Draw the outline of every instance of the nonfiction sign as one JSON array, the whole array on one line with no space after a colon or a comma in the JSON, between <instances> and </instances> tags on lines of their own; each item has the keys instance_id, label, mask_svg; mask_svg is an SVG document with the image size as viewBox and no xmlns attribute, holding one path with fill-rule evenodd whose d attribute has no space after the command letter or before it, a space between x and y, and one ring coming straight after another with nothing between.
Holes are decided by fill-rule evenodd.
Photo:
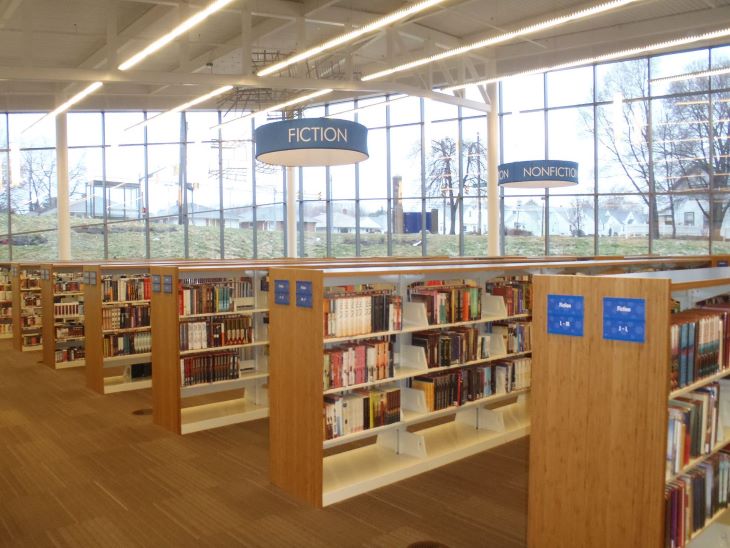
<instances>
[{"instance_id":1,"label":"nonfiction sign","mask_svg":"<svg viewBox=\"0 0 730 548\"><path fill-rule=\"evenodd\" d=\"M310 118L280 121L257 127L254 134L257 160L265 163L293 167L344 165L357 163L368 158L367 143L367 128L360 124L346 120L323 118Z\"/></svg>"},{"instance_id":2,"label":"nonfiction sign","mask_svg":"<svg viewBox=\"0 0 730 548\"><path fill-rule=\"evenodd\" d=\"M578 163L570 161L554 160L537 160L535 161L525 161L506 163L499 166L498 184L503 186L523 188L540 188L569 186L578 184Z\"/></svg>"}]
</instances>

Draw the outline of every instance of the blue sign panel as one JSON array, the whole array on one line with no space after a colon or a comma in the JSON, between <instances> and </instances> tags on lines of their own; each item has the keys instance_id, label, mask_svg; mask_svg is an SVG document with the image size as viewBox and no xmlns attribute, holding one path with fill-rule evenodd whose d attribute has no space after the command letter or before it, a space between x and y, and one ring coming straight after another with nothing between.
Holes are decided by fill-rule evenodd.
<instances>
[{"instance_id":1,"label":"blue sign panel","mask_svg":"<svg viewBox=\"0 0 730 548\"><path fill-rule=\"evenodd\" d=\"M646 304L644 299L603 297L603 339L639 343L645 343Z\"/></svg>"},{"instance_id":2,"label":"blue sign panel","mask_svg":"<svg viewBox=\"0 0 730 548\"><path fill-rule=\"evenodd\" d=\"M296 283L296 306L299 307L312 308L312 281L304 281L298 280Z\"/></svg>"},{"instance_id":3,"label":"blue sign panel","mask_svg":"<svg viewBox=\"0 0 730 548\"><path fill-rule=\"evenodd\" d=\"M290 305L290 286L288 280L274 280L274 288L275 292L274 295L276 304L286 305Z\"/></svg>"},{"instance_id":4,"label":"blue sign panel","mask_svg":"<svg viewBox=\"0 0 730 548\"><path fill-rule=\"evenodd\" d=\"M293 166L320 166L353 164L368 159L367 138L367 128L360 124L346 120L323 118L308 118L279 121L263 125L255 129L254 136L256 152L256 158L260 161L274 165Z\"/></svg>"},{"instance_id":5,"label":"blue sign panel","mask_svg":"<svg viewBox=\"0 0 730 548\"><path fill-rule=\"evenodd\" d=\"M510 162L499 165L498 184L513 187L524 187L528 188L569 186L578 184L578 163L570 161L554 160L537 160L533 161Z\"/></svg>"},{"instance_id":6,"label":"blue sign panel","mask_svg":"<svg viewBox=\"0 0 730 548\"><path fill-rule=\"evenodd\" d=\"M548 297L547 309L548 333L553 334L571 336L582 337L584 332L584 296L549 294Z\"/></svg>"}]
</instances>

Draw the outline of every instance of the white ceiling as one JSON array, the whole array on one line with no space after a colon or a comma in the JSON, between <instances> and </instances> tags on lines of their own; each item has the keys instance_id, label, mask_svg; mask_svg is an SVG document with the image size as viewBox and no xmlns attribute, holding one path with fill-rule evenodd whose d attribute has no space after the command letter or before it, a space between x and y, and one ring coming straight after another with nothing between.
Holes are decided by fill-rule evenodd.
<instances>
[{"instance_id":1,"label":"white ceiling","mask_svg":"<svg viewBox=\"0 0 730 548\"><path fill-rule=\"evenodd\" d=\"M207 4L208 0L0 0L0 110L49 110L94 80L104 81L106 85L75 108L82 109L168 109L227 83L255 88L276 88L272 100L292 91L334 87L339 97L368 94L389 90L425 94L440 85L523 70L730 26L730 0L645 0L581 21L532 35L528 39L510 42L406 73L389 81L359 82L362 75L595 4L572 0L451 0L412 19L321 56L307 66L299 65L280 75L260 79L248 73L250 65L261 66L261 55L285 57L409 4L401 0L238 0L130 71L120 72L115 66ZM218 99L202 106L217 106Z\"/></svg>"}]
</instances>

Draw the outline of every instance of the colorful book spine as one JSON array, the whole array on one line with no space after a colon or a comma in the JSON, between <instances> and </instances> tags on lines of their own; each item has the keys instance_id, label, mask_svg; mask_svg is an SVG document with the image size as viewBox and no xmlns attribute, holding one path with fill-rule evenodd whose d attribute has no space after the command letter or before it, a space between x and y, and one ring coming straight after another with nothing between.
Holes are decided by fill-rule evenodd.
<instances>
[{"instance_id":1,"label":"colorful book spine","mask_svg":"<svg viewBox=\"0 0 730 548\"><path fill-rule=\"evenodd\" d=\"M350 434L399 422L401 413L401 394L399 388L382 388L384 389L361 390L355 390L348 394L342 395L325 395L324 400L324 419L323 423L325 440L335 439Z\"/></svg>"}]
</instances>

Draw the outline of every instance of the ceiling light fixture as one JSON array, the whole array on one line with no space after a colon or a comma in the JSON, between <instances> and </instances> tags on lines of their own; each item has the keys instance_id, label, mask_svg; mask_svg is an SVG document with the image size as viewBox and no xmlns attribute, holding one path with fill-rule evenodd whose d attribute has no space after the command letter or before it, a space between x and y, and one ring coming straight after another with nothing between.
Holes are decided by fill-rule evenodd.
<instances>
[{"instance_id":1,"label":"ceiling light fixture","mask_svg":"<svg viewBox=\"0 0 730 548\"><path fill-rule=\"evenodd\" d=\"M323 89L305 95L294 98L288 101L277 104L255 112L251 112L236 118L231 119L211 127L210 130L218 129L225 125L235 122L265 114L274 111L279 111L291 106L331 93L334 89Z\"/></svg>"},{"instance_id":2,"label":"ceiling light fixture","mask_svg":"<svg viewBox=\"0 0 730 548\"><path fill-rule=\"evenodd\" d=\"M166 111L145 119L125 129L126 131L136 127L147 125L153 121L165 116L183 111L224 93L232 89L232 85L227 85L216 89L208 93Z\"/></svg>"},{"instance_id":3,"label":"ceiling light fixture","mask_svg":"<svg viewBox=\"0 0 730 548\"><path fill-rule=\"evenodd\" d=\"M374 73L362 77L362 81L369 81L412 69L431 63L467 53L474 50L503 43L517 38L553 28L557 26L589 17L630 4L641 0L614 0L573 12L569 14L526 26L520 29L492 37L416 60Z\"/></svg>"},{"instance_id":4,"label":"ceiling light fixture","mask_svg":"<svg viewBox=\"0 0 730 548\"><path fill-rule=\"evenodd\" d=\"M278 72L291 65L313 57L331 49L352 41L364 35L375 31L415 14L426 10L446 0L425 0L404 8L403 8L352 31L338 36L317 46L296 54L280 62L260 70L256 76L266 76Z\"/></svg>"},{"instance_id":5,"label":"ceiling light fixture","mask_svg":"<svg viewBox=\"0 0 730 548\"><path fill-rule=\"evenodd\" d=\"M485 85L502 81L510 78L521 77L553 71L579 67L592 64L638 56L649 52L682 46L698 42L724 37L730 35L730 27L719 30L656 43L640 47L622 50L593 57L585 58L558 64L482 80L441 88L441 92L451 92L464 89L474 85Z\"/></svg>"},{"instance_id":6,"label":"ceiling light fixture","mask_svg":"<svg viewBox=\"0 0 730 548\"><path fill-rule=\"evenodd\" d=\"M123 71L131 68L146 58L162 48L184 33L188 31L214 13L221 10L234 0L216 0L205 8L188 18L172 30L153 42L117 67Z\"/></svg>"},{"instance_id":7,"label":"ceiling light fixture","mask_svg":"<svg viewBox=\"0 0 730 548\"><path fill-rule=\"evenodd\" d=\"M650 81L652 83L668 83L688 80L726 74L730 73L730 66L725 68L715 69L711 70L689 73L673 76L657 78Z\"/></svg>"},{"instance_id":8,"label":"ceiling light fixture","mask_svg":"<svg viewBox=\"0 0 730 548\"><path fill-rule=\"evenodd\" d=\"M92 93L104 85L100 80L89 85L81 91L59 106L52 111L40 118L23 130L23 132L27 131L35 125L48 118L54 118L58 115L66 111Z\"/></svg>"}]
</instances>

